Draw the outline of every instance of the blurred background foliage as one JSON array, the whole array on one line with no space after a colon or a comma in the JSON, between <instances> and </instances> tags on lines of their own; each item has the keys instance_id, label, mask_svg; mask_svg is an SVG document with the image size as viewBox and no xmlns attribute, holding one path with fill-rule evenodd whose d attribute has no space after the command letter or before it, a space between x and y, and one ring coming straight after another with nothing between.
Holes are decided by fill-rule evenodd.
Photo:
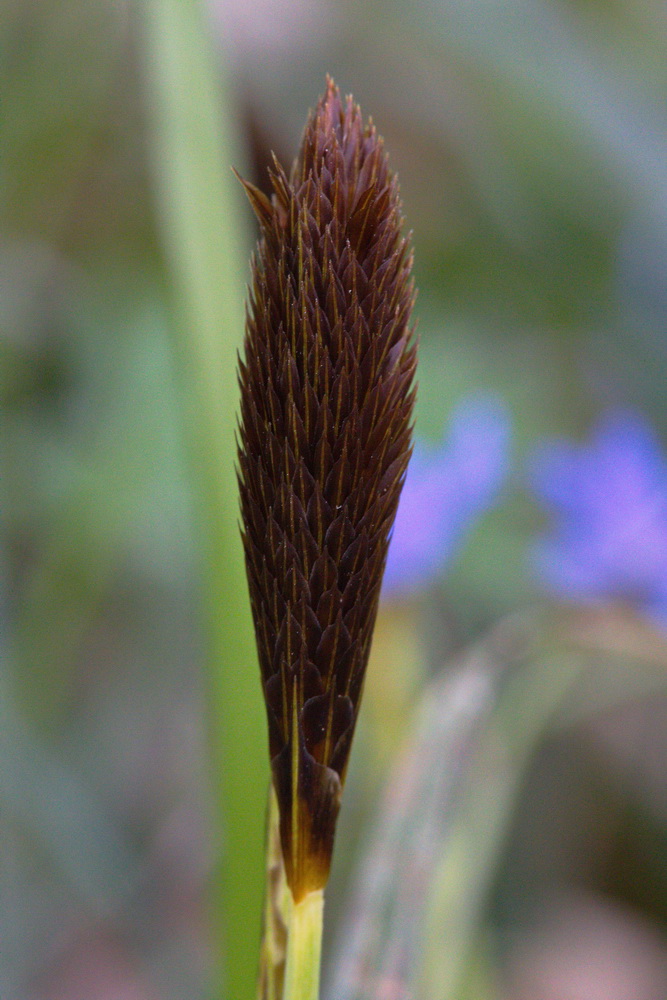
<instances>
[{"instance_id":1,"label":"blurred background foliage","mask_svg":"<svg viewBox=\"0 0 667 1000\"><path fill-rule=\"evenodd\" d=\"M500 0L391 2L335 0L212 0L207 9L193 2L5 0L0 13L0 389L1 397L0 700L0 995L6 1000L148 1000L243 995L255 972L267 747L238 546L233 475L234 354L241 338L243 287L254 228L228 164L263 186L270 149L289 163L327 71L373 115L401 180L405 212L414 233L420 343L418 435L435 445L460 399L484 391L505 401L512 424L511 468L501 495L436 582L383 606L341 824L325 941L331 997L661 1000L667 993L667 713L664 635L625 610L550 615L527 553L546 516L527 491L526 459L545 435L585 438L599 413L614 406L643 412L667 447L667 93L665 8L653 0ZM397 799L401 774L427 773L435 784L420 797ZM226 931L226 980L218 970L219 924L209 916L211 894ZM376 830L397 831L392 854L373 850ZM394 875L394 902L370 889ZM402 760L381 806L381 792L398 752ZM387 927L373 940L349 928Z\"/></svg>"}]
</instances>

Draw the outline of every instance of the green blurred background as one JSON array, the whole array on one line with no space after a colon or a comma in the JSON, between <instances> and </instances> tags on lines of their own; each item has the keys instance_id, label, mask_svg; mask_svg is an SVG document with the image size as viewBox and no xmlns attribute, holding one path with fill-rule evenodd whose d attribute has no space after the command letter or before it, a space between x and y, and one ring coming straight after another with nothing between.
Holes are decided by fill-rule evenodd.
<instances>
[{"instance_id":1,"label":"green blurred background","mask_svg":"<svg viewBox=\"0 0 667 1000\"><path fill-rule=\"evenodd\" d=\"M402 744L401 724L420 684L498 621L537 602L525 550L542 519L524 491L522 462L544 434L584 434L598 411L619 403L644 411L667 441L667 80L665 7L649 0L347 2L343 0L222 0L218 3L5 0L0 11L0 390L1 394L0 703L0 996L5 1000L161 1000L221 996L241 1000L254 974L262 887L261 848L267 775L266 740L238 540L234 471L235 354L242 336L244 285L255 228L230 164L262 186L270 149L289 163L327 71L372 114L400 177L405 212L414 234L420 342L418 433L436 441L456 401L479 390L496 392L508 402L513 418L514 470L502 504L486 516L440 586L384 618L369 682L368 715L358 736L329 907L326 954L344 950L347 880L362 854L390 760ZM656 635L637 652L634 631L626 661L650 660L658 671L599 677L603 708L592 695L545 738L543 721L528 741L509 819L485 869L486 903L476 918L475 995L518 1000L661 1000L667 993L667 768L664 651ZM624 646L615 621L606 622L595 649ZM623 992L610 971L614 950L631 971ZM394 981L377 998L413 997ZM401 673L384 701L386 663ZM546 920L538 941L533 934L536 912Z\"/></svg>"}]
</instances>

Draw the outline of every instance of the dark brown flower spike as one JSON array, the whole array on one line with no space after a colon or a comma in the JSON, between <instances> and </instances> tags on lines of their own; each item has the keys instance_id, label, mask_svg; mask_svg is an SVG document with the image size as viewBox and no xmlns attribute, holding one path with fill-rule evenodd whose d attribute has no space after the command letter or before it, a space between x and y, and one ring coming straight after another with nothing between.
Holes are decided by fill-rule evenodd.
<instances>
[{"instance_id":1,"label":"dark brown flower spike","mask_svg":"<svg viewBox=\"0 0 667 1000\"><path fill-rule=\"evenodd\" d=\"M305 128L300 152L289 177L275 158L269 172L273 189L271 200L250 184L243 182L262 229L253 262L244 359L240 364L241 405L239 475L247 574L268 717L271 764L280 814L280 832L287 878L296 902L327 882L338 811L369 653L388 544L410 451L416 352L410 317L413 299L410 248L401 231L403 222L396 178L389 169L381 138L349 96L344 103L332 80Z\"/></svg>"}]
</instances>

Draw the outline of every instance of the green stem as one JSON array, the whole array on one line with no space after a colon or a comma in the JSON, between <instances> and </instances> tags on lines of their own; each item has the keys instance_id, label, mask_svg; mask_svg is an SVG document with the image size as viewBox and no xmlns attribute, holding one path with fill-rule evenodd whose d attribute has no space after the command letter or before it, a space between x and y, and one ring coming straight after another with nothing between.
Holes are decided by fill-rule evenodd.
<instances>
[{"instance_id":1,"label":"green stem","mask_svg":"<svg viewBox=\"0 0 667 1000\"><path fill-rule=\"evenodd\" d=\"M318 1000L319 994L320 963L323 920L323 889L310 893L297 903L292 903L288 933L287 952L283 1000Z\"/></svg>"},{"instance_id":2,"label":"green stem","mask_svg":"<svg viewBox=\"0 0 667 1000\"><path fill-rule=\"evenodd\" d=\"M247 239L240 211L240 186L232 178L230 164L240 162L220 88L222 82L204 0L142 0L147 117L149 126L152 182L165 261L187 415L194 489L198 502L205 608L208 619L207 697L215 798L225 846L214 888L218 938L226 959L225 996L237 1000L253 1000L257 989L257 950L260 938L263 888L264 816L260 806L268 781L266 730L238 525L238 496L235 473L236 354L244 330L242 263Z\"/></svg>"}]
</instances>

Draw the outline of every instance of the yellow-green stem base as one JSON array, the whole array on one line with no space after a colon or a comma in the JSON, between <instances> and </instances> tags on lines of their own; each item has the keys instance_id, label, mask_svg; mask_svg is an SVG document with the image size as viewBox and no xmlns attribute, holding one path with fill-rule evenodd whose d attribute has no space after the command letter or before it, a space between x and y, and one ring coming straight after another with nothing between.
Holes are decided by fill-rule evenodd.
<instances>
[{"instance_id":1,"label":"yellow-green stem base","mask_svg":"<svg viewBox=\"0 0 667 1000\"><path fill-rule=\"evenodd\" d=\"M321 945L323 921L323 889L310 893L297 903L291 902L287 944L287 954L283 995L283 1000L319 1000L319 988Z\"/></svg>"}]
</instances>

